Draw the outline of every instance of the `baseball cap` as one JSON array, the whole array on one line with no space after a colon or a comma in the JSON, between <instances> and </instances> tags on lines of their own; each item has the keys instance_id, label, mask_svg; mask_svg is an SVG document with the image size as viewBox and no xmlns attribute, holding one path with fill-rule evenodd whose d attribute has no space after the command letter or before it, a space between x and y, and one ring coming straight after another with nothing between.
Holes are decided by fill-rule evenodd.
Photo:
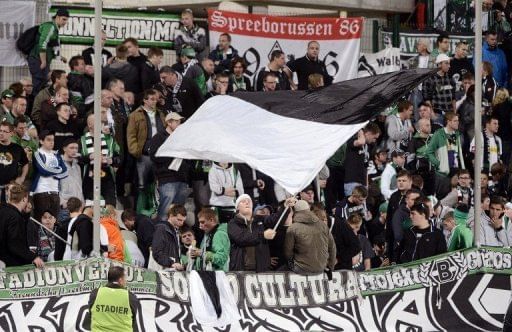
<instances>
[{"instance_id":1,"label":"baseball cap","mask_svg":"<svg viewBox=\"0 0 512 332\"><path fill-rule=\"evenodd\" d=\"M4 98L10 98L14 97L14 91L10 89L8 89L4 90L1 94L1 98L3 99Z\"/></svg>"},{"instance_id":2,"label":"baseball cap","mask_svg":"<svg viewBox=\"0 0 512 332\"><path fill-rule=\"evenodd\" d=\"M254 212L262 210L266 208L271 212L269 213L273 213L273 210L271 206L269 205L258 205L254 208Z\"/></svg>"},{"instance_id":3,"label":"baseball cap","mask_svg":"<svg viewBox=\"0 0 512 332\"><path fill-rule=\"evenodd\" d=\"M182 49L180 54L181 56L185 56L189 58L194 58L196 55L196 53L194 49L190 47L187 47Z\"/></svg>"},{"instance_id":4,"label":"baseball cap","mask_svg":"<svg viewBox=\"0 0 512 332\"><path fill-rule=\"evenodd\" d=\"M436 64L438 64L445 61L450 61L450 57L449 57L445 54L439 54L436 58Z\"/></svg>"},{"instance_id":5,"label":"baseball cap","mask_svg":"<svg viewBox=\"0 0 512 332\"><path fill-rule=\"evenodd\" d=\"M69 11L65 8L59 8L56 13L54 17L59 16L68 17L70 16Z\"/></svg>"},{"instance_id":6,"label":"baseball cap","mask_svg":"<svg viewBox=\"0 0 512 332\"><path fill-rule=\"evenodd\" d=\"M171 112L166 115L165 120L166 122L172 120L181 120L185 118L178 113L176 112Z\"/></svg>"}]
</instances>

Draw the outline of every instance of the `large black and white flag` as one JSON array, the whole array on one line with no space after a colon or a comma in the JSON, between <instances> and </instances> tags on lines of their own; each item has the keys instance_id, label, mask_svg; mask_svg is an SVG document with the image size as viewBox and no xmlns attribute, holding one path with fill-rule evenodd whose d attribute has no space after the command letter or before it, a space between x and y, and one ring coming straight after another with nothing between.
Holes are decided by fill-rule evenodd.
<instances>
[{"instance_id":1,"label":"large black and white flag","mask_svg":"<svg viewBox=\"0 0 512 332\"><path fill-rule=\"evenodd\" d=\"M327 160L344 143L359 130L365 126L369 120L424 80L431 74L432 70L407 70L369 77L340 82L319 90L309 91L242 92L229 96L217 96L209 99L197 110L195 114L176 130L159 149L156 155L192 159L199 159L223 162L243 162L271 177L280 185L290 193L297 193L311 182Z\"/></svg>"}]
</instances>

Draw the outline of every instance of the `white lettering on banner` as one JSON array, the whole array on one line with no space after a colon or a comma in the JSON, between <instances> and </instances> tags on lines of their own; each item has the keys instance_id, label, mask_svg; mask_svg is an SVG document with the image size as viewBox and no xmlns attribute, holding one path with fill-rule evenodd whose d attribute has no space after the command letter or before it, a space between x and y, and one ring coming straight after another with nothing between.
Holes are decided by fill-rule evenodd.
<instances>
[{"instance_id":1,"label":"white lettering on banner","mask_svg":"<svg viewBox=\"0 0 512 332\"><path fill-rule=\"evenodd\" d=\"M16 41L23 32L35 25L35 15L36 1L2 1L2 5L0 13L0 66L5 67L26 66L26 59L16 48Z\"/></svg>"},{"instance_id":2,"label":"white lettering on banner","mask_svg":"<svg viewBox=\"0 0 512 332\"><path fill-rule=\"evenodd\" d=\"M349 38L360 38L361 32L361 19L345 18L301 18L260 15L238 13L216 10L209 10L209 22L211 31L225 32L239 34L245 34L266 35L273 38L314 39Z\"/></svg>"},{"instance_id":3,"label":"white lettering on banner","mask_svg":"<svg viewBox=\"0 0 512 332\"><path fill-rule=\"evenodd\" d=\"M167 47L171 46L175 32L179 27L179 15L160 13L137 13L126 11L120 11L104 10L102 18L102 26L107 36L107 42L116 43L130 37L137 38L141 46L152 46ZM59 29L59 33L63 43L72 43L87 44L91 42L94 35L94 25L95 20L93 10L85 9L74 9L70 8L70 17L67 25ZM57 9L53 8L49 11L52 16Z\"/></svg>"},{"instance_id":4,"label":"white lettering on banner","mask_svg":"<svg viewBox=\"0 0 512 332\"><path fill-rule=\"evenodd\" d=\"M245 74L250 77L254 87L259 70L267 65L271 52L278 49L285 53L288 61L302 57L306 54L308 41L317 40L320 45L319 59L325 63L328 72L337 82L357 77L358 56L360 51L360 39L362 32L362 18L319 18L283 17L238 13L216 10L209 10L209 37L213 49L222 33L229 33L232 39L231 44L238 50L238 54L243 57L248 65Z\"/></svg>"},{"instance_id":5,"label":"white lettering on banner","mask_svg":"<svg viewBox=\"0 0 512 332\"><path fill-rule=\"evenodd\" d=\"M383 50L377 53L369 54L366 53L361 55L359 59L358 73L358 77L364 77L387 73L400 70L401 69L400 52L400 48L394 48L388 47Z\"/></svg>"}]
</instances>

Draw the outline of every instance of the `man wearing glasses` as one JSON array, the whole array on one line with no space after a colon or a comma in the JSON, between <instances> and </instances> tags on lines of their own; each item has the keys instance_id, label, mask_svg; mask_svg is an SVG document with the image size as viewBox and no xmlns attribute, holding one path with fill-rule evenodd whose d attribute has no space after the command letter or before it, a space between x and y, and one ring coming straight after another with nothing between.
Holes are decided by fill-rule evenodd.
<instances>
[{"instance_id":1,"label":"man wearing glasses","mask_svg":"<svg viewBox=\"0 0 512 332\"><path fill-rule=\"evenodd\" d=\"M206 99L219 95L226 95L229 85L229 74L223 72L218 74L217 73L214 83L214 90L206 94Z\"/></svg>"},{"instance_id":2,"label":"man wearing glasses","mask_svg":"<svg viewBox=\"0 0 512 332\"><path fill-rule=\"evenodd\" d=\"M11 142L11 137L13 129L12 125L5 121L0 124L0 202L5 202L6 200L5 191L8 184L13 181L19 184L23 184L28 173L29 167L29 163L25 152L22 147L17 144ZM21 173L22 174L17 170L21 169Z\"/></svg>"},{"instance_id":3,"label":"man wearing glasses","mask_svg":"<svg viewBox=\"0 0 512 332\"><path fill-rule=\"evenodd\" d=\"M451 191L445 198L441 200L441 205L453 208L460 204L464 204L471 208L474 204L474 194L473 190L471 186L472 180L469 170L462 169L464 170L459 170L457 177L458 178L457 185L456 189Z\"/></svg>"}]
</instances>

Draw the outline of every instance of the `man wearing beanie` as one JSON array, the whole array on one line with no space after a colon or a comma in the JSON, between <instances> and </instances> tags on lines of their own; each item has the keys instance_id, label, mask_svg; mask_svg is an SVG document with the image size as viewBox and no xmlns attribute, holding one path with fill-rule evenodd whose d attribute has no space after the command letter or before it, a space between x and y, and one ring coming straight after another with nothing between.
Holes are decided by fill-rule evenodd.
<instances>
[{"instance_id":1,"label":"man wearing beanie","mask_svg":"<svg viewBox=\"0 0 512 332\"><path fill-rule=\"evenodd\" d=\"M249 195L243 194L238 197L235 203L236 209L236 215L228 224L228 234L231 245L229 267L229 271L247 271L264 272L270 270L271 264L269 245L268 241L274 239L276 232L274 228L282 213L283 209L269 216L263 216L253 215L253 203ZM277 228L282 228L290 224L288 211ZM285 207L293 207L296 201L295 198L290 198L285 201Z\"/></svg>"},{"instance_id":2,"label":"man wearing beanie","mask_svg":"<svg viewBox=\"0 0 512 332\"><path fill-rule=\"evenodd\" d=\"M300 199L295 205L294 209L293 224L287 229L284 246L284 254L286 258L292 261L291 269L296 273L307 274L312 274L321 273L328 268L332 271L336 262L336 249L333 237L325 223L321 222L315 214L310 211L308 202Z\"/></svg>"}]
</instances>

